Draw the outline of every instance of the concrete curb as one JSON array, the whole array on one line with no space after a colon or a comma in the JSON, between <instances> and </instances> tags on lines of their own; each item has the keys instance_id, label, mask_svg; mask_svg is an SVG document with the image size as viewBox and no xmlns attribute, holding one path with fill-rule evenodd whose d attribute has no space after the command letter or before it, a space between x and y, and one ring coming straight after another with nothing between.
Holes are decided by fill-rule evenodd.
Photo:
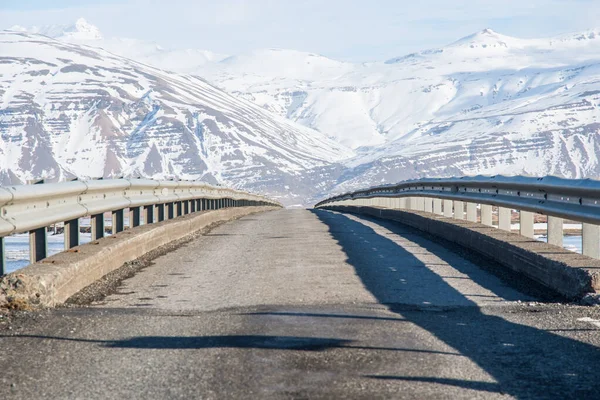
<instances>
[{"instance_id":1,"label":"concrete curb","mask_svg":"<svg viewBox=\"0 0 600 400\"><path fill-rule=\"evenodd\" d=\"M110 272L120 267L125 263L136 259L157 248L190 235L214 223L227 221L251 214L273 210L278 207L248 207L230 208L196 213L149 225L143 225L75 248L55 255L3 277L0 281L0 307L19 308L30 308L51 307L61 304L74 294Z\"/></svg>"},{"instance_id":2,"label":"concrete curb","mask_svg":"<svg viewBox=\"0 0 600 400\"><path fill-rule=\"evenodd\" d=\"M321 209L351 213L369 215L378 218L393 220L457 244L490 258L504 266L535 280L551 290L569 299L581 299L600 290L600 261L565 249L509 232L477 223L447 218L432 213L371 207L347 206L328 206Z\"/></svg>"}]
</instances>

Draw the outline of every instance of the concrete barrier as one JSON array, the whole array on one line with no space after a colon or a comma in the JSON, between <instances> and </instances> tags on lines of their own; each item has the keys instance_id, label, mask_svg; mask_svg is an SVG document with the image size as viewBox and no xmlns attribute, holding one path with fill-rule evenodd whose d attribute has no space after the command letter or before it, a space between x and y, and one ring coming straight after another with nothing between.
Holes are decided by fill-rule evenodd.
<instances>
[{"instance_id":1,"label":"concrete barrier","mask_svg":"<svg viewBox=\"0 0 600 400\"><path fill-rule=\"evenodd\" d=\"M320 209L368 215L378 218L393 220L457 244L491 259L508 268L524 275L540 283L555 292L569 299L580 299L591 293L596 294L600 289L600 260L574 253L561 247L555 246L513 233L477 223L443 217L432 213L372 207L346 206L325 206Z\"/></svg>"},{"instance_id":2,"label":"concrete barrier","mask_svg":"<svg viewBox=\"0 0 600 400\"><path fill-rule=\"evenodd\" d=\"M35 307L51 307L61 304L74 294L110 272L119 268L125 263L136 259L147 253L171 242L181 239L215 223L222 222L259 212L277 209L277 207L266 206L264 207L240 207L200 212L153 224L139 226L72 249L55 255L3 277L0 283L0 307L28 308Z\"/></svg>"}]
</instances>

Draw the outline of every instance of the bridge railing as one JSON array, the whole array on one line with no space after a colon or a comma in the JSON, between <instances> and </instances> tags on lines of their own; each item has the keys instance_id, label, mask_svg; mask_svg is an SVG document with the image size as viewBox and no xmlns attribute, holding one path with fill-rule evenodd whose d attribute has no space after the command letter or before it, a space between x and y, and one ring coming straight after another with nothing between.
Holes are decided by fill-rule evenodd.
<instances>
[{"instance_id":1,"label":"bridge railing","mask_svg":"<svg viewBox=\"0 0 600 400\"><path fill-rule=\"evenodd\" d=\"M202 182L186 181L166 181L143 179L112 179L110 180L79 180L67 182L0 187L0 275L5 273L5 253L4 238L9 235L29 232L30 263L34 263L47 257L48 252L47 239L47 228L54 224L64 223L64 249L68 250L80 244L80 218L90 217L90 227L92 240L97 240L105 235L104 213L112 212L112 234L125 230L125 211L129 211L129 227L139 226L143 217L146 224L162 221L198 211L211 210L229 207L252 206L282 206L278 203L265 197L238 190L214 186Z\"/></svg>"},{"instance_id":2,"label":"bridge railing","mask_svg":"<svg viewBox=\"0 0 600 400\"><path fill-rule=\"evenodd\" d=\"M512 210L519 211L520 234L530 237L534 237L534 214L547 215L547 233L548 243L563 246L563 219L582 223L582 254L600 259L600 181L587 179L579 180L554 177L495 176L491 177L475 176L443 179L422 179L401 182L397 184L377 186L331 197L316 204L315 208L338 205L376 206L429 212L455 219L461 219L493 226L492 207L497 207L497 228L510 231L511 225Z\"/></svg>"}]
</instances>

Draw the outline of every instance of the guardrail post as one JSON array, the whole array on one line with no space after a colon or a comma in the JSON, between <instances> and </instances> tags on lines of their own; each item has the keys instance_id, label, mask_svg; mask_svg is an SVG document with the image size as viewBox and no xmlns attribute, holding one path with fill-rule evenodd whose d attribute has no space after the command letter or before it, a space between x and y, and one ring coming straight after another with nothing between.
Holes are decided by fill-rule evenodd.
<instances>
[{"instance_id":1,"label":"guardrail post","mask_svg":"<svg viewBox=\"0 0 600 400\"><path fill-rule=\"evenodd\" d=\"M444 216L448 218L452 218L453 216L453 201L451 200L445 200L447 199L443 200L443 210Z\"/></svg>"},{"instance_id":2,"label":"guardrail post","mask_svg":"<svg viewBox=\"0 0 600 400\"><path fill-rule=\"evenodd\" d=\"M33 230L29 232L30 259L30 263L35 263L47 257L47 234L46 227Z\"/></svg>"},{"instance_id":3,"label":"guardrail post","mask_svg":"<svg viewBox=\"0 0 600 400\"><path fill-rule=\"evenodd\" d=\"M438 215L443 215L442 206L442 199L433 198L433 213L437 214Z\"/></svg>"},{"instance_id":4,"label":"guardrail post","mask_svg":"<svg viewBox=\"0 0 600 400\"><path fill-rule=\"evenodd\" d=\"M481 223L488 226L493 226L492 213L492 205L485 204L481 204Z\"/></svg>"},{"instance_id":5,"label":"guardrail post","mask_svg":"<svg viewBox=\"0 0 600 400\"><path fill-rule=\"evenodd\" d=\"M0 237L0 276L6 274L7 268L6 270L5 251L5 242L4 237Z\"/></svg>"},{"instance_id":6,"label":"guardrail post","mask_svg":"<svg viewBox=\"0 0 600 400\"><path fill-rule=\"evenodd\" d=\"M114 210L112 213L112 234L115 234L123 231L124 229L124 209L119 209L121 210Z\"/></svg>"},{"instance_id":7,"label":"guardrail post","mask_svg":"<svg viewBox=\"0 0 600 400\"><path fill-rule=\"evenodd\" d=\"M477 222L477 203L467 202L466 209L466 219L471 222Z\"/></svg>"},{"instance_id":8,"label":"guardrail post","mask_svg":"<svg viewBox=\"0 0 600 400\"><path fill-rule=\"evenodd\" d=\"M105 232L104 213L100 214L96 214L91 216L91 240L97 240L103 238Z\"/></svg>"},{"instance_id":9,"label":"guardrail post","mask_svg":"<svg viewBox=\"0 0 600 400\"><path fill-rule=\"evenodd\" d=\"M534 213L527 211L519 210L520 218L520 234L527 237L532 238L534 237Z\"/></svg>"},{"instance_id":10,"label":"guardrail post","mask_svg":"<svg viewBox=\"0 0 600 400\"><path fill-rule=\"evenodd\" d=\"M146 225L154 223L154 205L148 205L144 206L144 221Z\"/></svg>"},{"instance_id":11,"label":"guardrail post","mask_svg":"<svg viewBox=\"0 0 600 400\"><path fill-rule=\"evenodd\" d=\"M156 205L156 216L157 222L161 222L165 220L165 210L166 204L160 204Z\"/></svg>"},{"instance_id":12,"label":"guardrail post","mask_svg":"<svg viewBox=\"0 0 600 400\"><path fill-rule=\"evenodd\" d=\"M547 219L547 239L548 243L554 245L562 247L563 245L563 238L564 234L563 229L563 219L558 217L548 216Z\"/></svg>"},{"instance_id":13,"label":"guardrail post","mask_svg":"<svg viewBox=\"0 0 600 400\"><path fill-rule=\"evenodd\" d=\"M80 242L79 238L80 230L80 226L79 219L75 219L64 222L64 249L68 250L74 247L79 246Z\"/></svg>"},{"instance_id":14,"label":"guardrail post","mask_svg":"<svg viewBox=\"0 0 600 400\"><path fill-rule=\"evenodd\" d=\"M183 215L183 205L182 201L178 201L177 203L176 201L176 216L178 217L182 215Z\"/></svg>"},{"instance_id":15,"label":"guardrail post","mask_svg":"<svg viewBox=\"0 0 600 400\"><path fill-rule=\"evenodd\" d=\"M141 212L140 207L130 207L129 210L129 227L132 228L136 227L141 225Z\"/></svg>"},{"instance_id":16,"label":"guardrail post","mask_svg":"<svg viewBox=\"0 0 600 400\"><path fill-rule=\"evenodd\" d=\"M503 207L498 207L498 228L502 230L509 231L511 230L511 209L510 209Z\"/></svg>"},{"instance_id":17,"label":"guardrail post","mask_svg":"<svg viewBox=\"0 0 600 400\"><path fill-rule=\"evenodd\" d=\"M192 213L195 213L197 209L197 202L194 198L194 200L190 200L190 209Z\"/></svg>"},{"instance_id":18,"label":"guardrail post","mask_svg":"<svg viewBox=\"0 0 600 400\"><path fill-rule=\"evenodd\" d=\"M465 219L464 206L464 202L462 201L453 201L454 213L453 217L455 218L453 219L463 220Z\"/></svg>"},{"instance_id":19,"label":"guardrail post","mask_svg":"<svg viewBox=\"0 0 600 400\"><path fill-rule=\"evenodd\" d=\"M167 217L168 219L172 219L175 218L175 212L176 212L175 208L176 208L174 203L172 202L171 202L167 204Z\"/></svg>"},{"instance_id":20,"label":"guardrail post","mask_svg":"<svg viewBox=\"0 0 600 400\"><path fill-rule=\"evenodd\" d=\"M424 211L427 212L431 213L433 210L433 202L431 198L423 198L424 202Z\"/></svg>"},{"instance_id":21,"label":"guardrail post","mask_svg":"<svg viewBox=\"0 0 600 400\"><path fill-rule=\"evenodd\" d=\"M587 256L594 258L600 258L600 226L592 224L586 223L582 223L582 253Z\"/></svg>"}]
</instances>

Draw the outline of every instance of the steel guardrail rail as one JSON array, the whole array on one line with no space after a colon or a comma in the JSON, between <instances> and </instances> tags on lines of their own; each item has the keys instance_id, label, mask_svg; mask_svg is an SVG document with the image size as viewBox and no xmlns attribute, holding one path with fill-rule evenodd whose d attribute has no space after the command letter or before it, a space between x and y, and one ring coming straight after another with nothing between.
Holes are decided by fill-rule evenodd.
<instances>
[{"instance_id":1,"label":"steel guardrail rail","mask_svg":"<svg viewBox=\"0 0 600 400\"><path fill-rule=\"evenodd\" d=\"M459 219L465 219L463 203L467 205L467 219L477 223L477 209L474 205L480 205L481 223L492 226L492 206L498 207L498 228L506 230L511 230L511 210L518 210L520 214L520 233L526 236L534 237L534 213L548 216L547 233L549 243L562 246L563 219L582 223L582 242L583 254L600 259L600 181L592 179L568 179L551 176L539 177L496 175L498 176L479 176L410 180L393 184L376 186L330 197L316 204L315 208L353 203L364 205L368 199L398 199L409 198L422 200L414 204L394 206L418 211L426 211Z\"/></svg>"},{"instance_id":2,"label":"steel guardrail rail","mask_svg":"<svg viewBox=\"0 0 600 400\"><path fill-rule=\"evenodd\" d=\"M377 186L331 197L316 204L315 208L335 202L365 198L392 197L426 197L460 201L511 208L588 223L600 224L600 181L589 179L567 179L550 176L537 178L521 176L508 177L504 176L475 176L471 177L409 180L396 184Z\"/></svg>"},{"instance_id":3,"label":"steel guardrail rail","mask_svg":"<svg viewBox=\"0 0 600 400\"><path fill-rule=\"evenodd\" d=\"M4 237L14 234L28 232L32 235L36 230L39 234L49 226L57 223L77 221L76 228L79 232L78 219L84 217L97 217L107 212L120 212L122 221L123 210L177 204L182 211L176 211L175 216L199 210L248 205L268 205L281 207L280 203L262 196L234 189L216 186L196 181L171 181L144 179L101 179L99 180L79 180L64 182L0 187L0 276L4 270ZM32 247L33 236L30 237L30 247ZM150 217L148 222L154 222L154 218ZM206 201L204 207L200 201ZM71 245L65 244L66 250ZM185 208L181 205L188 202ZM31 257L37 260L41 257Z\"/></svg>"}]
</instances>

